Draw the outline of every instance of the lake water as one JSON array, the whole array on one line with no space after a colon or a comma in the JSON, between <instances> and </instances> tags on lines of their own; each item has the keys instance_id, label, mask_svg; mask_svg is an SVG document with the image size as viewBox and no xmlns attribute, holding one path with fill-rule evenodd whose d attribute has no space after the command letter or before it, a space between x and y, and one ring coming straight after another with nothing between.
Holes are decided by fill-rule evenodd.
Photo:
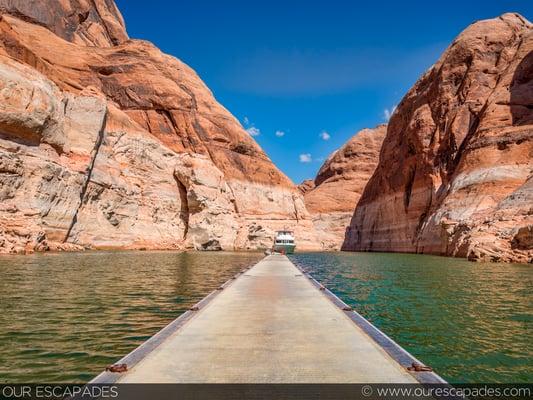
<instances>
[{"instance_id":1,"label":"lake water","mask_svg":"<svg viewBox=\"0 0 533 400\"><path fill-rule=\"evenodd\" d=\"M497 382L506 383L533 382L533 265L488 264L474 263L458 259L421 255L365 253L310 253L291 256L292 260L307 268L312 275L411 353L430 366L449 382Z\"/></svg>"},{"instance_id":2,"label":"lake water","mask_svg":"<svg viewBox=\"0 0 533 400\"><path fill-rule=\"evenodd\" d=\"M111 363L131 351L244 267L255 263L264 256L259 253L219 253L135 252L88 252L82 253L40 254L28 256L12 256L0 257L0 383L87 382Z\"/></svg>"},{"instance_id":3,"label":"lake water","mask_svg":"<svg viewBox=\"0 0 533 400\"><path fill-rule=\"evenodd\" d=\"M242 268L255 263L263 257L261 253L94 252L0 257L0 383L57 382L85 382L143 342ZM399 343L451 382L533 382L531 334L533 330L533 268L527 265L477 264L455 259L415 255L355 253L304 253L291 256L292 260L308 267L313 275Z\"/></svg>"}]
</instances>

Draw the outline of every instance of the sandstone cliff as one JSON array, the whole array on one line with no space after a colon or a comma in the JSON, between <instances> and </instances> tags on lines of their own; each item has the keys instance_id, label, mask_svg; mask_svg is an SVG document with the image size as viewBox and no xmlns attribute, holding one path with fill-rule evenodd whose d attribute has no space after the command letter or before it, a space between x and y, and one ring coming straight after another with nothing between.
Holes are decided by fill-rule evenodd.
<instances>
[{"instance_id":1,"label":"sandstone cliff","mask_svg":"<svg viewBox=\"0 0 533 400\"><path fill-rule=\"evenodd\" d=\"M45 27L64 39L75 43L92 46L108 47L125 42L128 38L122 16L113 0L64 0L42 1L18 0L0 0L0 11L2 15L9 14L27 22Z\"/></svg>"},{"instance_id":2,"label":"sandstone cliff","mask_svg":"<svg viewBox=\"0 0 533 400\"><path fill-rule=\"evenodd\" d=\"M316 234L300 193L288 178L279 171L233 116L217 102L209 90L192 69L173 57L164 54L149 42L128 39L121 16L112 0L76 0L44 1L36 4L18 0L0 0L0 96L0 252L17 252L37 250L83 248L88 247L234 249L266 247L270 245L275 230L290 226L296 231L300 248L316 248Z\"/></svg>"},{"instance_id":3,"label":"sandstone cliff","mask_svg":"<svg viewBox=\"0 0 533 400\"><path fill-rule=\"evenodd\" d=\"M379 153L386 131L386 125L381 125L373 129L363 129L351 138L346 144L329 156L320 169L314 181L304 181L299 187L304 195L305 205L312 216L314 225L320 233L320 240L323 248L333 250L339 250L344 240L345 234L354 210L366 184L373 173L378 163Z\"/></svg>"},{"instance_id":4,"label":"sandstone cliff","mask_svg":"<svg viewBox=\"0 0 533 400\"><path fill-rule=\"evenodd\" d=\"M533 255L533 33L532 24L517 14L505 14L498 18L474 23L458 36L437 62L420 79L402 100L390 121L377 168L365 189L355 211L343 246L344 250L393 251L444 254L478 260L531 262Z\"/></svg>"}]
</instances>

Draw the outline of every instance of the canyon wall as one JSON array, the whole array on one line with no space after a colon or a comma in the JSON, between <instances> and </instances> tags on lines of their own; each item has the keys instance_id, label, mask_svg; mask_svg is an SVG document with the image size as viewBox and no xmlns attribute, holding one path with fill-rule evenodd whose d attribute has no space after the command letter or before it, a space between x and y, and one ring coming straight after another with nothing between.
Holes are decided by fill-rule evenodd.
<instances>
[{"instance_id":1,"label":"canyon wall","mask_svg":"<svg viewBox=\"0 0 533 400\"><path fill-rule=\"evenodd\" d=\"M343 250L386 251L428 253L464 257L474 260L531 262L533 257L533 31L531 23L518 14L505 14L498 18L474 23L458 36L439 59L418 81L402 100L390 120L376 170L367 185L356 208L343 245Z\"/></svg>"},{"instance_id":2,"label":"canyon wall","mask_svg":"<svg viewBox=\"0 0 533 400\"><path fill-rule=\"evenodd\" d=\"M163 53L149 42L129 39L120 13L112 0L71 0L32 2L17 0L0 0L0 197L0 252L23 252L52 249L111 248L142 248L253 249L271 246L275 230L289 227L295 230L299 248L317 249L317 235L300 193L290 180L280 172L234 117L220 105L194 71L177 59Z\"/></svg>"},{"instance_id":3,"label":"canyon wall","mask_svg":"<svg viewBox=\"0 0 533 400\"><path fill-rule=\"evenodd\" d=\"M330 250L340 250L345 237L345 233L355 208L367 182L372 175L378 163L379 153L386 131L386 125L380 125L373 129L363 129L355 135L342 147L330 155L321 167L315 179L303 182L299 187L304 196L305 204L312 217L315 227L320 233L320 241L323 248Z\"/></svg>"},{"instance_id":4,"label":"canyon wall","mask_svg":"<svg viewBox=\"0 0 533 400\"><path fill-rule=\"evenodd\" d=\"M109 47L125 42L128 38L122 16L113 0L24 0L0 0L0 11L2 15L9 14L27 22L45 27L60 37L71 42L84 45L104 47Z\"/></svg>"}]
</instances>

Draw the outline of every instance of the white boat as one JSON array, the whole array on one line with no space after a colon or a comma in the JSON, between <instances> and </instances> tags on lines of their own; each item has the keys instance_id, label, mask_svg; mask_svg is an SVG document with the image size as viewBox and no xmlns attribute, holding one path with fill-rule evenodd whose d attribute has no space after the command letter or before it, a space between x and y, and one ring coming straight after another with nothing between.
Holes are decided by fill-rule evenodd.
<instances>
[{"instance_id":1,"label":"white boat","mask_svg":"<svg viewBox=\"0 0 533 400\"><path fill-rule=\"evenodd\" d=\"M274 240L273 251L283 254L293 254L295 247L295 240L292 231L285 230L277 232Z\"/></svg>"}]
</instances>

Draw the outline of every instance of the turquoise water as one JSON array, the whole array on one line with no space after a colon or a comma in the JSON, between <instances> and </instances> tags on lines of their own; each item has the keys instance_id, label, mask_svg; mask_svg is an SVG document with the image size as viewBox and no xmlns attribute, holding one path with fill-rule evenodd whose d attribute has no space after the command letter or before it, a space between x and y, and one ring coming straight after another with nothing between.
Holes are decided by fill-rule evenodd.
<instances>
[{"instance_id":1,"label":"turquoise water","mask_svg":"<svg viewBox=\"0 0 533 400\"><path fill-rule=\"evenodd\" d=\"M0 383L79 383L88 381L105 368L135 348L244 267L255 263L264 256L258 253L102 252L41 254L27 256L5 256L0 258Z\"/></svg>"},{"instance_id":2,"label":"turquoise water","mask_svg":"<svg viewBox=\"0 0 533 400\"><path fill-rule=\"evenodd\" d=\"M497 382L506 383L533 382L533 265L483 264L449 258L420 255L365 253L303 253L290 256L292 260L307 268L312 275L411 353L429 365L444 378L450 382Z\"/></svg>"}]
</instances>

